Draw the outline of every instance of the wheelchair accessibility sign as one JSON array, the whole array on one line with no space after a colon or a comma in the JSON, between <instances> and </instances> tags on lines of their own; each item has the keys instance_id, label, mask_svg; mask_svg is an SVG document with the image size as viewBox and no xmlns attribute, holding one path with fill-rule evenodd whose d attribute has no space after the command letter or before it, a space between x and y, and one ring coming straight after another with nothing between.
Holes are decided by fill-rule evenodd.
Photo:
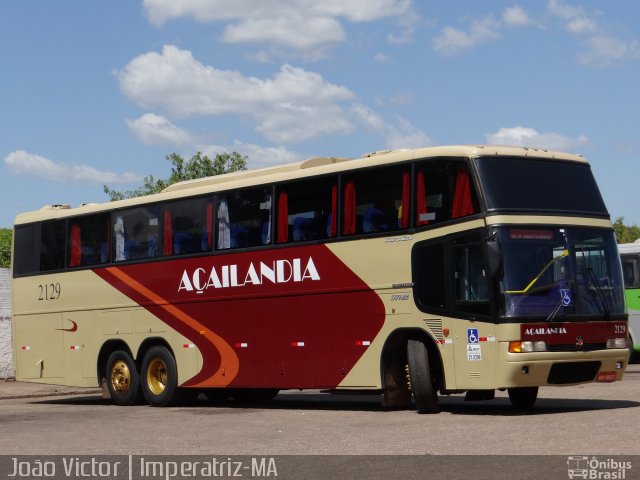
<instances>
[{"instance_id":1,"label":"wheelchair accessibility sign","mask_svg":"<svg viewBox=\"0 0 640 480\"><path fill-rule=\"evenodd\" d=\"M467 331L468 340L468 344L478 344L479 342L478 329L476 328L469 328Z\"/></svg>"}]
</instances>

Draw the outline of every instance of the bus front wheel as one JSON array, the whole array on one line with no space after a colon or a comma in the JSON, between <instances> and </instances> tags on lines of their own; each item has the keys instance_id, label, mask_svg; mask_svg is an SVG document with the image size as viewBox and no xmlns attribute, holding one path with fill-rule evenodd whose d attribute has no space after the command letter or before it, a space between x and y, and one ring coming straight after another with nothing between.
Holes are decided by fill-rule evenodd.
<instances>
[{"instance_id":1,"label":"bus front wheel","mask_svg":"<svg viewBox=\"0 0 640 480\"><path fill-rule=\"evenodd\" d=\"M105 376L107 381L107 385L111 398L116 405L127 406L135 404L139 397L140 385L140 376L133 359L126 351L118 350L111 353L107 359Z\"/></svg>"},{"instance_id":2,"label":"bus front wheel","mask_svg":"<svg viewBox=\"0 0 640 480\"><path fill-rule=\"evenodd\" d=\"M430 368L427 348L423 342L418 340L409 339L407 345L407 357L411 386L417 409L419 413L435 413L439 412L439 406L436 386Z\"/></svg>"},{"instance_id":3,"label":"bus front wheel","mask_svg":"<svg viewBox=\"0 0 640 480\"><path fill-rule=\"evenodd\" d=\"M523 409L532 408L537 399L538 391L538 387L517 387L513 388L508 388L508 395L512 405L517 408Z\"/></svg>"},{"instance_id":4,"label":"bus front wheel","mask_svg":"<svg viewBox=\"0 0 640 480\"><path fill-rule=\"evenodd\" d=\"M142 391L148 403L153 406L159 407L163 407L172 405L176 399L177 385L177 369L175 360L167 348L160 346L154 346L148 350L144 356L142 364Z\"/></svg>"}]
</instances>

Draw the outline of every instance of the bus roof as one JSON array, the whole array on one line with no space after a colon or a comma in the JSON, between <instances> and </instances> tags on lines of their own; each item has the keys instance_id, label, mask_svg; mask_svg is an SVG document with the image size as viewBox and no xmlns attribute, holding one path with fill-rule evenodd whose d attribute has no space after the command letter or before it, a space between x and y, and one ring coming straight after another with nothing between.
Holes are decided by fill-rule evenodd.
<instances>
[{"instance_id":1,"label":"bus roof","mask_svg":"<svg viewBox=\"0 0 640 480\"><path fill-rule=\"evenodd\" d=\"M640 239L639 239L632 243L620 244L618 244L618 250L620 254L625 254L640 253Z\"/></svg>"},{"instance_id":2,"label":"bus roof","mask_svg":"<svg viewBox=\"0 0 640 480\"><path fill-rule=\"evenodd\" d=\"M182 198L186 196L196 196L218 191L253 186L268 182L278 182L303 178L311 174L318 175L334 173L355 169L427 158L440 157L474 157L485 156L526 157L572 161L583 163L588 163L581 155L572 154L549 150L512 146L482 145L463 145L459 146L445 146L414 149L388 150L368 153L358 158L320 157L294 163L252 170L239 171L221 175L179 182L164 189L161 193L113 202L83 204L72 209L68 204L47 205L39 210L21 214L16 217L15 224L20 224L111 210L150 203Z\"/></svg>"}]
</instances>

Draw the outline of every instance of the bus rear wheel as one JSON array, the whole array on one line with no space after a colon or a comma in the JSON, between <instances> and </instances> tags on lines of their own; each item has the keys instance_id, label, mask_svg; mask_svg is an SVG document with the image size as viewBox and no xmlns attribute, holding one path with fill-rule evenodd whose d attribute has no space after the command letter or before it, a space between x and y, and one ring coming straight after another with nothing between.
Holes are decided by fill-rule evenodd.
<instances>
[{"instance_id":1,"label":"bus rear wheel","mask_svg":"<svg viewBox=\"0 0 640 480\"><path fill-rule=\"evenodd\" d=\"M150 405L157 407L164 407L172 405L176 401L177 383L177 369L175 360L167 348L160 346L154 346L148 350L144 356L142 364L142 390L145 398Z\"/></svg>"},{"instance_id":2,"label":"bus rear wheel","mask_svg":"<svg viewBox=\"0 0 640 480\"><path fill-rule=\"evenodd\" d=\"M409 372L409 378L418 413L439 413L439 405L437 391L431 371L429 361L427 348L423 342L418 340L409 339L407 345L407 357Z\"/></svg>"},{"instance_id":3,"label":"bus rear wheel","mask_svg":"<svg viewBox=\"0 0 640 480\"><path fill-rule=\"evenodd\" d=\"M126 351L118 350L111 353L107 359L105 376L107 381L107 386L111 397L116 405L127 406L135 404L139 397L140 387L140 376L133 359Z\"/></svg>"},{"instance_id":4,"label":"bus rear wheel","mask_svg":"<svg viewBox=\"0 0 640 480\"><path fill-rule=\"evenodd\" d=\"M532 408L535 403L537 399L538 391L538 387L515 387L513 388L508 388L508 395L512 405L516 408L525 409Z\"/></svg>"}]
</instances>

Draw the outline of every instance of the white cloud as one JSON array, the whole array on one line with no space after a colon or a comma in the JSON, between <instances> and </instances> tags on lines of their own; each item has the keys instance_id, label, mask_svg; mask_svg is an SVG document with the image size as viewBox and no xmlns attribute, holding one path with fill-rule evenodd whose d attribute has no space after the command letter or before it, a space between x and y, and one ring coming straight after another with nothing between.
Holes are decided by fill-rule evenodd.
<instances>
[{"instance_id":1,"label":"white cloud","mask_svg":"<svg viewBox=\"0 0 640 480\"><path fill-rule=\"evenodd\" d=\"M551 132L539 133L536 129L518 126L517 127L503 128L494 133L486 135L487 144L525 146L529 147L553 150L571 150L578 147L584 147L588 145L589 141L588 137L584 135L574 138Z\"/></svg>"},{"instance_id":2,"label":"white cloud","mask_svg":"<svg viewBox=\"0 0 640 480\"><path fill-rule=\"evenodd\" d=\"M412 125L409 121L399 116L397 116L398 125L389 128L386 137L386 147L391 149L412 148L426 147L432 145L432 141L426 134L426 133Z\"/></svg>"},{"instance_id":3,"label":"white cloud","mask_svg":"<svg viewBox=\"0 0 640 480\"><path fill-rule=\"evenodd\" d=\"M152 52L141 55L130 61L123 70L116 72L121 89L132 101L145 108L161 108L176 116L202 116L228 114L241 115L254 121L257 129L270 140L278 142L302 141L331 133L349 132L350 128L344 114L341 102L353 98L354 94L345 87L332 84L316 73L285 64L272 78L264 79L245 76L236 71L220 70L204 65L195 59L191 52L167 44L160 53Z\"/></svg>"},{"instance_id":4,"label":"white cloud","mask_svg":"<svg viewBox=\"0 0 640 480\"><path fill-rule=\"evenodd\" d=\"M249 168L259 168L290 163L305 159L299 153L289 150L283 146L273 147L267 147L239 142L236 142L232 149L248 157L248 164Z\"/></svg>"},{"instance_id":5,"label":"white cloud","mask_svg":"<svg viewBox=\"0 0 640 480\"><path fill-rule=\"evenodd\" d=\"M369 130L381 136L384 140L385 144L385 148L394 149L423 147L432 145L432 142L426 133L412 125L408 120L398 116L396 118L397 122L396 126L387 122L378 114L366 106L358 104L354 104L351 108L350 111L355 120Z\"/></svg>"},{"instance_id":6,"label":"white cloud","mask_svg":"<svg viewBox=\"0 0 640 480\"><path fill-rule=\"evenodd\" d=\"M516 5L506 8L502 15L502 19L505 24L509 27L515 28L532 26L534 23L529 16L525 10L521 7Z\"/></svg>"},{"instance_id":7,"label":"white cloud","mask_svg":"<svg viewBox=\"0 0 640 480\"><path fill-rule=\"evenodd\" d=\"M587 41L588 49L578 55L578 61L584 65L598 67L606 67L623 62L627 60L636 60L640 59L640 48L637 41L633 41L627 43L620 39L606 34L600 34L590 37Z\"/></svg>"},{"instance_id":8,"label":"white cloud","mask_svg":"<svg viewBox=\"0 0 640 480\"><path fill-rule=\"evenodd\" d=\"M549 0L547 9L550 13L566 22L564 28L571 34L585 38L585 50L578 54L578 60L582 65L602 68L627 61L640 59L640 48L637 40L626 41L609 33L606 28L597 21L597 12L589 12L583 8L564 3L559 0Z\"/></svg>"},{"instance_id":9,"label":"white cloud","mask_svg":"<svg viewBox=\"0 0 640 480\"><path fill-rule=\"evenodd\" d=\"M563 19L568 20L586 16L585 10L581 7L577 7L564 3L559 0L549 0L547 6L547 10L552 14Z\"/></svg>"},{"instance_id":10,"label":"white cloud","mask_svg":"<svg viewBox=\"0 0 640 480\"><path fill-rule=\"evenodd\" d=\"M45 157L27 152L23 150L17 150L6 156L4 160L5 164L12 173L23 175L27 175L47 180L63 183L89 183L101 185L107 183L112 184L138 182L143 178L137 174L129 173L119 174L97 170L93 167L85 165L75 165L59 162L55 162Z\"/></svg>"},{"instance_id":11,"label":"white cloud","mask_svg":"<svg viewBox=\"0 0 640 480\"><path fill-rule=\"evenodd\" d=\"M147 145L182 145L192 143L194 140L193 136L186 131L176 126L164 117L152 113L148 113L135 120L125 120L129 129L140 142Z\"/></svg>"},{"instance_id":12,"label":"white cloud","mask_svg":"<svg viewBox=\"0 0 640 480\"><path fill-rule=\"evenodd\" d=\"M473 20L470 25L468 31L457 30L451 27L446 27L442 29L440 35L434 39L433 45L433 49L438 53L445 56L449 56L457 54L475 47L475 46L495 40L500 37L500 30L501 24L492 16L487 16L482 18Z\"/></svg>"},{"instance_id":13,"label":"white cloud","mask_svg":"<svg viewBox=\"0 0 640 480\"><path fill-rule=\"evenodd\" d=\"M144 7L151 24L160 25L170 20L180 18L191 18L200 22L227 22L222 35L223 40L230 43L245 42L269 42L302 50L314 49L327 44L344 41L346 37L341 21L345 20L354 23L375 21L385 18L406 16L411 6L411 0L372 0L365 2L346 2L342 0L292 0L284 2L280 0L238 0L231 2L223 0L144 0Z\"/></svg>"}]
</instances>

